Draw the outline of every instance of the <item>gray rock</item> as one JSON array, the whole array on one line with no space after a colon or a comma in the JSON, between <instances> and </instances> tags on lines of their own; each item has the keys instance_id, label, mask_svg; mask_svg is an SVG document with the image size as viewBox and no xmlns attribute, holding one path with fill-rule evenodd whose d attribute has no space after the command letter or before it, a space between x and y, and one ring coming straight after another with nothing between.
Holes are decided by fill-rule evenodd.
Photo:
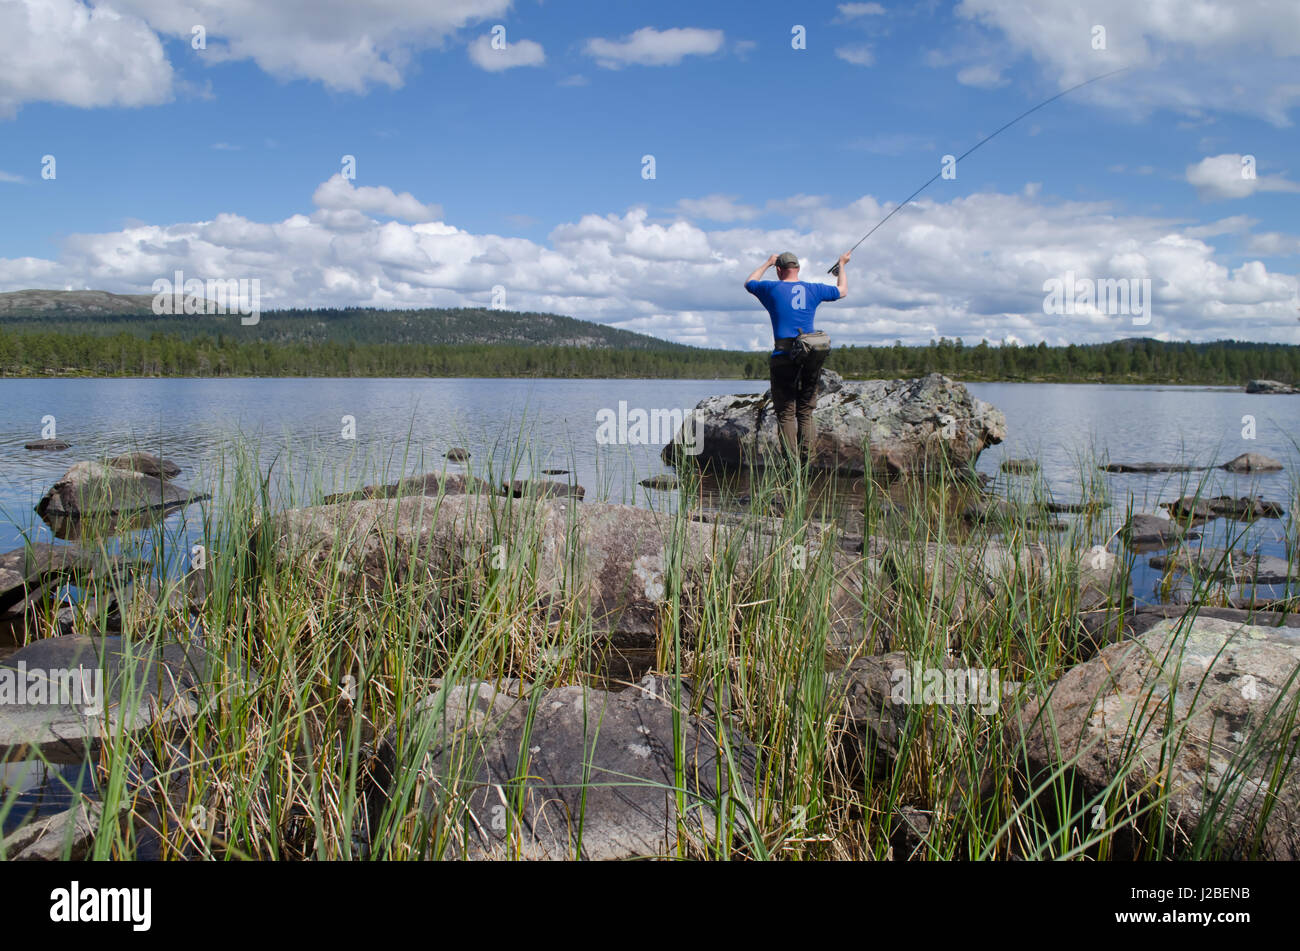
<instances>
[{"instance_id":1,"label":"gray rock","mask_svg":"<svg viewBox=\"0 0 1300 951\"><path fill-rule=\"evenodd\" d=\"M502 483L502 493L517 498L523 497L544 498L571 498L579 500L585 498L585 488L579 485L550 480L515 480L509 483Z\"/></svg>"},{"instance_id":2,"label":"gray rock","mask_svg":"<svg viewBox=\"0 0 1300 951\"><path fill-rule=\"evenodd\" d=\"M452 474L438 472L409 477L383 486L367 486L358 491L332 494L325 497L322 504L331 504L377 498L394 498L408 496L430 496L472 494L492 494L492 486L481 478L462 474Z\"/></svg>"},{"instance_id":3,"label":"gray rock","mask_svg":"<svg viewBox=\"0 0 1300 951\"><path fill-rule=\"evenodd\" d=\"M148 516L159 516L210 497L138 472L108 467L94 462L81 462L72 467L49 489L37 504L36 511L58 538L77 537L87 520L106 531L116 530L120 522Z\"/></svg>"},{"instance_id":4,"label":"gray rock","mask_svg":"<svg viewBox=\"0 0 1300 951\"><path fill-rule=\"evenodd\" d=\"M1031 474L1039 471L1039 465L1035 460L1029 459L1007 459L1002 461L1000 468L1002 472L1010 474Z\"/></svg>"},{"instance_id":5,"label":"gray rock","mask_svg":"<svg viewBox=\"0 0 1300 951\"><path fill-rule=\"evenodd\" d=\"M1216 518L1227 518L1237 520L1252 520L1260 518L1281 518L1285 514L1282 506L1255 496L1245 496L1238 498L1223 496L1207 498L1190 495L1179 498L1174 502L1160 504L1176 519L1191 518L1201 520Z\"/></svg>"},{"instance_id":6,"label":"gray rock","mask_svg":"<svg viewBox=\"0 0 1300 951\"><path fill-rule=\"evenodd\" d=\"M16 830L0 843L0 858L12 861L82 861L88 858L101 822L102 806L97 800L79 797L69 809L29 823Z\"/></svg>"},{"instance_id":7,"label":"gray rock","mask_svg":"<svg viewBox=\"0 0 1300 951\"><path fill-rule=\"evenodd\" d=\"M1277 556L1245 552L1237 549L1207 548L1197 549L1181 548L1169 554L1150 559L1150 565L1156 569L1177 571L1199 576L1228 577L1237 583L1266 585L1281 584L1300 578L1300 565Z\"/></svg>"},{"instance_id":8,"label":"gray rock","mask_svg":"<svg viewBox=\"0 0 1300 951\"><path fill-rule=\"evenodd\" d=\"M1257 379L1248 382L1245 392L1252 394L1294 394L1300 391L1296 387L1273 380Z\"/></svg>"},{"instance_id":9,"label":"gray rock","mask_svg":"<svg viewBox=\"0 0 1300 951\"><path fill-rule=\"evenodd\" d=\"M145 452L134 452L115 456L105 461L108 467L140 472L158 479L170 479L181 473L181 468L173 462Z\"/></svg>"},{"instance_id":10,"label":"gray rock","mask_svg":"<svg viewBox=\"0 0 1300 951\"><path fill-rule=\"evenodd\" d=\"M1167 793L1166 829L1173 852L1188 850L1198 832L1210 835L1214 853L1228 858L1300 859L1300 776L1294 763L1294 738L1285 721L1296 712L1300 638L1294 629L1246 626L1216 618L1200 617L1179 629L1179 621L1164 619L1132 641L1109 646L1091 660L1067 672L1042 702L1030 700L1018 722L1031 783L1067 766L1082 784L1086 796L1097 796L1117 779L1128 794L1147 798L1155 788Z\"/></svg>"},{"instance_id":11,"label":"gray rock","mask_svg":"<svg viewBox=\"0 0 1300 951\"><path fill-rule=\"evenodd\" d=\"M1244 453L1223 464L1222 468L1228 471L1240 473L1279 471L1283 470L1283 464L1279 461L1265 455L1257 453Z\"/></svg>"},{"instance_id":12,"label":"gray rock","mask_svg":"<svg viewBox=\"0 0 1300 951\"><path fill-rule=\"evenodd\" d=\"M121 637L62 636L36 641L0 661L0 761L36 754L52 762L79 762L98 750L102 737L128 735L156 726L177 726L200 709L202 685L213 683L219 672L218 661L198 649L171 643L162 647L137 642L127 645Z\"/></svg>"},{"instance_id":13,"label":"gray rock","mask_svg":"<svg viewBox=\"0 0 1300 951\"><path fill-rule=\"evenodd\" d=\"M400 746L415 753L398 762L394 737L379 754L388 778L419 768L428 779L420 806L445 837L446 856L476 859L622 859L709 854L717 844L715 818L728 815L725 800L753 801L757 760L752 743L732 730L721 734L708 717L681 713L679 741L674 740L671 681L649 676L636 686L615 694L578 686L529 690L512 681L495 686L482 682L446 688L442 704L436 694L427 699ZM685 767L681 788L688 808L678 812L674 764L677 747ZM731 754L718 756L719 743Z\"/></svg>"},{"instance_id":14,"label":"gray rock","mask_svg":"<svg viewBox=\"0 0 1300 951\"><path fill-rule=\"evenodd\" d=\"M387 584L407 585L416 579L442 586L485 583L495 545L524 545L530 553L527 594L539 616L557 620L575 604L588 611L596 638L592 655L648 656L657 644L661 612L669 601L666 555L674 532L673 516L629 505L572 502L566 499L529 499L511 506L513 522L504 519L491 497L471 495L363 501L287 511L264 524L266 549L284 564L295 564L309 583L319 585L322 597L330 591L336 573L348 596L383 590ZM874 558L834 550L821 560L822 538L810 533L806 555L811 570L833 570L832 596L824 607L837 650L863 634L862 573L878 571ZM688 620L703 597L700 587L718 554L725 551L735 527L687 520L680 528L682 617ZM748 541L727 561L731 580L743 586L768 553Z\"/></svg>"},{"instance_id":15,"label":"gray rock","mask_svg":"<svg viewBox=\"0 0 1300 951\"><path fill-rule=\"evenodd\" d=\"M446 452L445 456L449 461L458 462L466 461L471 458L471 453L466 449L462 447L453 447Z\"/></svg>"},{"instance_id":16,"label":"gray rock","mask_svg":"<svg viewBox=\"0 0 1300 951\"><path fill-rule=\"evenodd\" d=\"M94 574L103 574L126 567L139 567L141 563L131 562L119 555L109 556L72 544L58 545L32 541L25 546L0 555L0 611L7 610L24 601L29 600L43 589L59 581L79 582L83 584Z\"/></svg>"},{"instance_id":17,"label":"gray rock","mask_svg":"<svg viewBox=\"0 0 1300 951\"><path fill-rule=\"evenodd\" d=\"M1138 462L1136 463L1110 463L1099 466L1102 471L1118 473L1129 473L1146 474L1203 471L1209 467L1161 462Z\"/></svg>"},{"instance_id":18,"label":"gray rock","mask_svg":"<svg viewBox=\"0 0 1300 951\"><path fill-rule=\"evenodd\" d=\"M813 468L858 476L869 470L893 474L920 472L939 465L942 459L958 470L972 466L985 448L1006 438L1006 417L989 403L973 398L964 386L936 373L916 380L845 382L821 395L813 412L819 435L810 461ZM705 399L690 413L681 430L660 454L666 463L675 464L690 459L731 469L770 463L780 455L775 419L768 392L761 395L725 395ZM684 437L693 432L699 436L699 454L691 457L682 452Z\"/></svg>"},{"instance_id":19,"label":"gray rock","mask_svg":"<svg viewBox=\"0 0 1300 951\"><path fill-rule=\"evenodd\" d=\"M679 487L679 482L675 477L667 475L658 475L640 481L640 485L648 488L664 490L673 490Z\"/></svg>"},{"instance_id":20,"label":"gray rock","mask_svg":"<svg viewBox=\"0 0 1300 951\"><path fill-rule=\"evenodd\" d=\"M44 439L24 444L25 449L33 451L61 451L70 448L71 444L59 439Z\"/></svg>"},{"instance_id":21,"label":"gray rock","mask_svg":"<svg viewBox=\"0 0 1300 951\"><path fill-rule=\"evenodd\" d=\"M1185 537L1196 538L1196 534L1188 534L1183 524L1174 520L1147 513L1136 513L1128 520L1121 534L1131 546L1149 548L1155 546L1166 547Z\"/></svg>"}]
</instances>

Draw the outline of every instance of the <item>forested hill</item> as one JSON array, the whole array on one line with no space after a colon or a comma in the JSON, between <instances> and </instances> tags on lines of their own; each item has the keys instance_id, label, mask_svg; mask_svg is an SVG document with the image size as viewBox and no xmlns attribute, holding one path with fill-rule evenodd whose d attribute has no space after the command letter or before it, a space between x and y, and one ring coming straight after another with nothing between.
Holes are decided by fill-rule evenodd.
<instances>
[{"instance_id":1,"label":"forested hill","mask_svg":"<svg viewBox=\"0 0 1300 951\"><path fill-rule=\"evenodd\" d=\"M158 333L184 341L204 337L237 336L240 342L372 344L500 344L561 346L626 350L683 351L689 347L642 334L560 315L481 308L395 309L358 308L265 310L256 324L244 325L236 315L154 315L151 295L118 295L100 291L27 290L0 294L0 331L112 336L123 332L146 338Z\"/></svg>"}]
</instances>

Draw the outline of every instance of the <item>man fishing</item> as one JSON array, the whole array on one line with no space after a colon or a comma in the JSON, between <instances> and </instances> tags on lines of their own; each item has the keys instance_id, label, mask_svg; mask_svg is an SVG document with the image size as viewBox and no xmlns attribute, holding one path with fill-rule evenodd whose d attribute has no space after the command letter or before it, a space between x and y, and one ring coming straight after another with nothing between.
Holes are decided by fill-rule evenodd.
<instances>
[{"instance_id":1,"label":"man fishing","mask_svg":"<svg viewBox=\"0 0 1300 951\"><path fill-rule=\"evenodd\" d=\"M825 346L818 348L805 347L799 335L815 334L814 315L820 302L844 299L847 292L845 267L852 251L843 253L837 261L837 286L798 280L800 266L796 255L788 251L771 257L747 278L744 287L762 303L770 317L774 339L774 348L769 361L772 400L777 420L779 443L789 457L797 453L805 463L815 447L816 429L812 416L822 369L829 352L829 339L821 335ZM760 280L772 265L777 269L777 281Z\"/></svg>"}]
</instances>

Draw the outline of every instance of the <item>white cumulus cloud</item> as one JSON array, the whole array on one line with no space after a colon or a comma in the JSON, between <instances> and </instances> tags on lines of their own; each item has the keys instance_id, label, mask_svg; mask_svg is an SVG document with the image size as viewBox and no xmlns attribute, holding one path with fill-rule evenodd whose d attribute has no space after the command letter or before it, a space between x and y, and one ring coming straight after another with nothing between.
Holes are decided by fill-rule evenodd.
<instances>
[{"instance_id":1,"label":"white cumulus cloud","mask_svg":"<svg viewBox=\"0 0 1300 951\"><path fill-rule=\"evenodd\" d=\"M173 92L173 72L157 36L142 19L121 13L107 6L88 6L76 0L0 0L0 97L0 118L12 118L24 102L48 102L84 107L155 105L170 100Z\"/></svg>"},{"instance_id":2,"label":"white cumulus cloud","mask_svg":"<svg viewBox=\"0 0 1300 951\"><path fill-rule=\"evenodd\" d=\"M539 66L545 63L545 55L543 47L537 42L526 39L509 41L503 48L493 48L492 43L492 36L484 34L471 42L468 47L469 58L478 67L490 72L498 72L517 67Z\"/></svg>"},{"instance_id":3,"label":"white cumulus cloud","mask_svg":"<svg viewBox=\"0 0 1300 951\"><path fill-rule=\"evenodd\" d=\"M588 39L584 51L596 60L598 65L610 69L617 69L627 65L647 65L652 66L677 65L688 55L709 55L717 52L724 44L724 31L693 28L672 28L661 31L651 27L644 27L620 39L596 38Z\"/></svg>"},{"instance_id":4,"label":"white cumulus cloud","mask_svg":"<svg viewBox=\"0 0 1300 951\"><path fill-rule=\"evenodd\" d=\"M1186 168L1186 181L1196 187L1203 200L1245 198L1259 191L1300 192L1300 184L1288 180L1282 175L1260 176L1255 168L1253 158L1234 153L1205 157L1203 160Z\"/></svg>"},{"instance_id":5,"label":"white cumulus cloud","mask_svg":"<svg viewBox=\"0 0 1300 951\"><path fill-rule=\"evenodd\" d=\"M73 285L140 294L177 269L200 279L259 278L264 307L311 306L425 307L487 305L494 285L506 287L512 308L572 315L696 345L760 350L771 342L768 318L738 282L771 254L790 249L804 262L803 279L830 281L824 270L890 208L870 194L838 207L817 196L799 195L766 203L763 214L785 216L762 228L744 216L709 226L707 216L742 206L729 196L707 196L665 221L636 206L621 214L586 214L553 228L545 241L470 232L433 217L434 207L383 187L358 188L337 176L316 189L317 210L267 222L227 213L208 221L131 225L115 232L70 235L55 259L0 259L0 290ZM1234 339L1297 342L1298 273L1270 269L1251 256L1225 259L1211 242L1213 231L1261 256L1296 253L1297 235L1274 231L1252 238L1249 221L1235 217L1209 226L1150 216L1118 214L1109 203L1072 201L1032 192L974 194L944 202L922 200L907 208L855 253L849 269L850 298L820 308L817 321L840 345L927 341L938 336L1051 343L1098 342L1141 334L1170 340ZM1078 280L1149 280L1153 297L1150 323L1136 326L1129 316L1096 313L1056 316L1044 313L1044 283L1071 274Z\"/></svg>"},{"instance_id":6,"label":"white cumulus cloud","mask_svg":"<svg viewBox=\"0 0 1300 951\"><path fill-rule=\"evenodd\" d=\"M319 186L313 194L313 201L316 206L326 211L384 215L412 222L427 222L441 218L442 210L438 205L423 204L409 192L397 194L385 186L356 186L340 172Z\"/></svg>"}]
</instances>

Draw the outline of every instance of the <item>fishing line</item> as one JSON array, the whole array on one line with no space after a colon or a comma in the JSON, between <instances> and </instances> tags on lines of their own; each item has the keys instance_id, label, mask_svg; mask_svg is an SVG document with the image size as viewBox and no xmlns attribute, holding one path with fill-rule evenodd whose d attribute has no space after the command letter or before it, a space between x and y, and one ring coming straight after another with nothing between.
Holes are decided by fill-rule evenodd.
<instances>
[{"instance_id":1,"label":"fishing line","mask_svg":"<svg viewBox=\"0 0 1300 951\"><path fill-rule=\"evenodd\" d=\"M1068 88L1043 101L1022 113L982 139L956 159L955 166L983 145L1019 121L1058 99L1078 89L1125 71L1131 67L1122 67L1106 73L1095 76ZM943 168L924 183L873 226L849 251L850 254L878 229L931 184L942 176ZM838 276L839 266L837 262L827 273Z\"/></svg>"}]
</instances>

